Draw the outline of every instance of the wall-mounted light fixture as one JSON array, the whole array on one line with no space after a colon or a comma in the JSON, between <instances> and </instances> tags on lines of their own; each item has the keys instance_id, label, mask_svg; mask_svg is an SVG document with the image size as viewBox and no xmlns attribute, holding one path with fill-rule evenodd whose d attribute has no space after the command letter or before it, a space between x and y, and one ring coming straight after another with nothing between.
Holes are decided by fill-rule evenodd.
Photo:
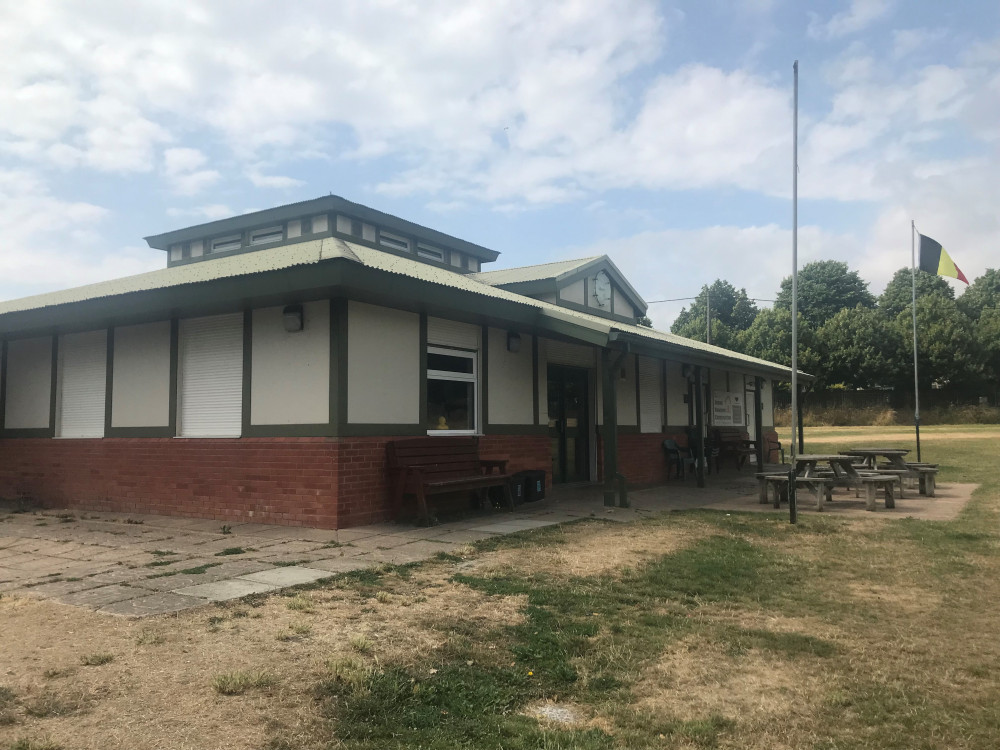
<instances>
[{"instance_id":1,"label":"wall-mounted light fixture","mask_svg":"<svg viewBox=\"0 0 1000 750\"><path fill-rule=\"evenodd\" d=\"M512 331L507 333L507 348L508 352L515 353L519 352L521 344L521 339L520 334Z\"/></svg>"},{"instance_id":2,"label":"wall-mounted light fixture","mask_svg":"<svg viewBox=\"0 0 1000 750\"><path fill-rule=\"evenodd\" d=\"M282 314L284 330L290 333L299 332L303 330L304 326L303 309L301 305L289 305L284 308Z\"/></svg>"},{"instance_id":3,"label":"wall-mounted light fixture","mask_svg":"<svg viewBox=\"0 0 1000 750\"><path fill-rule=\"evenodd\" d=\"M681 370L682 377L686 379L691 379L693 372L693 367L689 364L683 364Z\"/></svg>"}]
</instances>

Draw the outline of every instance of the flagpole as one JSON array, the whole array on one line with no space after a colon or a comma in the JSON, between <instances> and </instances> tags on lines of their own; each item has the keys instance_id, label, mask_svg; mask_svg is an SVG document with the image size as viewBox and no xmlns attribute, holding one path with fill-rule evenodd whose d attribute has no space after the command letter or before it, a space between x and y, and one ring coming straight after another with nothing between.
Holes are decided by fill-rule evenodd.
<instances>
[{"instance_id":1,"label":"flagpole","mask_svg":"<svg viewBox=\"0 0 1000 750\"><path fill-rule=\"evenodd\" d=\"M911 219L911 259L912 293L913 341L914 387L914 420L916 441L917 461L921 462L920 433L920 415L919 394L918 361L917 317L916 306L916 237L915 222Z\"/></svg>"},{"instance_id":2,"label":"flagpole","mask_svg":"<svg viewBox=\"0 0 1000 750\"><path fill-rule=\"evenodd\" d=\"M789 522L796 524L796 500L795 485L797 449L798 381L798 359L797 348L798 340L797 317L797 171L798 95L798 60L795 60L793 66L794 89L793 102L793 146L792 185L793 201L792 254L792 310L791 399L791 466L789 470L788 496L789 500Z\"/></svg>"}]
</instances>

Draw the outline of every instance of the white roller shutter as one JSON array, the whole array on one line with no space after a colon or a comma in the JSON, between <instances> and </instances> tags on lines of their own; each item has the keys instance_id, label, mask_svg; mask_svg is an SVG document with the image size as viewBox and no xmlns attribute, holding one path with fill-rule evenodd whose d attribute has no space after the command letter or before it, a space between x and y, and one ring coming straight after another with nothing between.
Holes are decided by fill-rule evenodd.
<instances>
[{"instance_id":1,"label":"white roller shutter","mask_svg":"<svg viewBox=\"0 0 1000 750\"><path fill-rule=\"evenodd\" d=\"M178 430L182 437L239 437L242 429L243 335L243 314L233 314L180 321L179 336Z\"/></svg>"},{"instance_id":2,"label":"white roller shutter","mask_svg":"<svg viewBox=\"0 0 1000 750\"><path fill-rule=\"evenodd\" d=\"M102 330L61 336L59 343L59 385L56 436L66 438L98 438L104 436L105 418L107 351L107 331Z\"/></svg>"},{"instance_id":3,"label":"white roller shutter","mask_svg":"<svg viewBox=\"0 0 1000 750\"><path fill-rule=\"evenodd\" d=\"M444 319L429 317L427 321L427 344L432 345L445 346L478 351L480 343L480 327L473 325Z\"/></svg>"},{"instance_id":4,"label":"white roller shutter","mask_svg":"<svg viewBox=\"0 0 1000 750\"><path fill-rule=\"evenodd\" d=\"M549 364L557 364L575 366L585 368L593 368L595 363L595 350L591 347L551 340L546 340L545 346L546 360Z\"/></svg>"},{"instance_id":5,"label":"white roller shutter","mask_svg":"<svg viewBox=\"0 0 1000 750\"><path fill-rule=\"evenodd\" d=\"M659 360L639 356L638 362L639 378L639 407L640 433L659 433L662 429L661 365Z\"/></svg>"}]
</instances>

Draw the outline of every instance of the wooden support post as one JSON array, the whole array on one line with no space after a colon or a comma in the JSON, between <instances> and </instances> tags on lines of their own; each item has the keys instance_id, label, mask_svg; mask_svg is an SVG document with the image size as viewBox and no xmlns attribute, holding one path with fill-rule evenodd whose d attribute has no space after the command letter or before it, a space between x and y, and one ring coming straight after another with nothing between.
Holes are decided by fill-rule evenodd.
<instances>
[{"instance_id":1,"label":"wooden support post","mask_svg":"<svg viewBox=\"0 0 1000 750\"><path fill-rule=\"evenodd\" d=\"M697 486L701 488L705 487L705 465L706 461L705 450L704 427L703 391L702 368L699 364L694 367L695 375L694 387L695 393L695 408L696 442L694 454L696 458L696 472Z\"/></svg>"},{"instance_id":2,"label":"wooden support post","mask_svg":"<svg viewBox=\"0 0 1000 750\"><path fill-rule=\"evenodd\" d=\"M762 471L765 463L765 450L762 432L763 428L762 421L762 406L761 402L762 386L763 379L759 377L754 377L754 392L755 396L754 417L756 445L757 472Z\"/></svg>"},{"instance_id":3,"label":"wooden support post","mask_svg":"<svg viewBox=\"0 0 1000 750\"><path fill-rule=\"evenodd\" d=\"M618 353L606 348L601 351L602 370L603 436L604 506L615 507L618 493L618 507L629 507L625 478L618 473L617 429L617 375L627 355L627 351Z\"/></svg>"}]
</instances>

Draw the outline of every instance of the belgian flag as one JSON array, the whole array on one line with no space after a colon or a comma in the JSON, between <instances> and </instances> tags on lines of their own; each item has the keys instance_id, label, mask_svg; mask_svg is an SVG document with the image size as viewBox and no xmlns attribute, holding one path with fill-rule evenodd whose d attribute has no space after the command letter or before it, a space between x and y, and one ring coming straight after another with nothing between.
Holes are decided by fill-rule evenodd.
<instances>
[{"instance_id":1,"label":"belgian flag","mask_svg":"<svg viewBox=\"0 0 1000 750\"><path fill-rule=\"evenodd\" d=\"M939 242L920 234L920 251L919 268L931 274L955 278L969 285L969 283L963 272L958 268Z\"/></svg>"}]
</instances>

